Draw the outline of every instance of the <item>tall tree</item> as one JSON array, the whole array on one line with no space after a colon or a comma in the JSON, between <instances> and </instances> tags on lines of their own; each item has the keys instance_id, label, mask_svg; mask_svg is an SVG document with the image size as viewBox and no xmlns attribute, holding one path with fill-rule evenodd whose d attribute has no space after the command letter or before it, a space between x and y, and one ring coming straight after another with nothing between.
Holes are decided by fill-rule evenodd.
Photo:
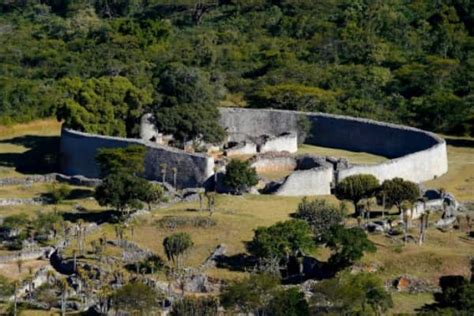
<instances>
[{"instance_id":1,"label":"tall tree","mask_svg":"<svg viewBox=\"0 0 474 316\"><path fill-rule=\"evenodd\" d=\"M385 203L389 206L396 206L400 214L402 211L402 206L404 202L413 203L420 198L420 191L418 185L412 182L404 180L401 178L395 178L391 180L386 180L381 184L380 194L383 194L385 198Z\"/></svg>"},{"instance_id":2,"label":"tall tree","mask_svg":"<svg viewBox=\"0 0 474 316\"><path fill-rule=\"evenodd\" d=\"M163 246L165 250L166 255L169 260L175 264L176 268L180 269L182 266L183 255L193 246L193 243L191 237L188 233L176 233L166 237L163 241Z\"/></svg>"},{"instance_id":3,"label":"tall tree","mask_svg":"<svg viewBox=\"0 0 474 316\"><path fill-rule=\"evenodd\" d=\"M159 96L158 103L158 107L155 113L156 117L156 123L158 130L172 134L181 142L200 139L213 143L217 143L223 140L225 133L222 127L218 124L219 114L217 107L217 98L215 90L212 85L208 74L196 68L188 67L181 64L171 64L163 70L159 76L159 83L157 87L157 92Z\"/></svg>"},{"instance_id":4,"label":"tall tree","mask_svg":"<svg viewBox=\"0 0 474 316\"><path fill-rule=\"evenodd\" d=\"M343 200L348 200L352 202L357 215L359 215L359 203L362 199L369 198L374 196L379 187L379 181L373 175L363 174L346 177L336 185L336 198Z\"/></svg>"}]
</instances>

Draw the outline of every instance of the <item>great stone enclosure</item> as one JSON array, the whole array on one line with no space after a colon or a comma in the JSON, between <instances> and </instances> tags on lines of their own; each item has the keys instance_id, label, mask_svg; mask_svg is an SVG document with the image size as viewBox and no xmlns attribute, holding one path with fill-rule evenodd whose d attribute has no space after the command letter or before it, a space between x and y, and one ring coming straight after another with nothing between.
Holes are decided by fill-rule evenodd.
<instances>
[{"instance_id":1,"label":"great stone enclosure","mask_svg":"<svg viewBox=\"0 0 474 316\"><path fill-rule=\"evenodd\" d=\"M436 178L448 171L446 144L443 139L431 133L415 128L344 116L326 114L264 109L221 108L221 125L226 129L231 141L238 142L242 153L294 152L299 130L299 121L304 117L309 123L310 130L304 143L320 146L374 154L389 158L389 160L375 165L358 164L354 165L329 160L306 157L294 157L295 170L280 181L271 184L273 193L284 195L316 195L329 194L336 183L348 176L356 174L372 174L381 181L398 177L418 183ZM170 170L177 170L176 179L177 185L181 188L205 186L209 181L213 181L214 172L218 170L213 156L205 153L192 153L179 149L149 141L149 139L130 139L89 134L63 129L61 137L60 155L62 172L68 175L81 175L93 178L98 177L98 168L95 157L98 148L124 147L134 144L146 146L145 175L149 180L161 180L163 166ZM254 137L266 135L262 142L249 140L249 135ZM313 164L303 164L304 158ZM231 147L227 155L232 156Z\"/></svg>"}]
</instances>

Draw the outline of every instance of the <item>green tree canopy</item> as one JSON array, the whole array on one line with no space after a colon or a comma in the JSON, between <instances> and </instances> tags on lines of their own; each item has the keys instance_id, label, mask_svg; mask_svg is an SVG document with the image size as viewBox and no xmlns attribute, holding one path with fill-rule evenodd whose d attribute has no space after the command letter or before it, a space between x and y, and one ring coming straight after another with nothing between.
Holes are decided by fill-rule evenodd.
<instances>
[{"instance_id":1,"label":"green tree canopy","mask_svg":"<svg viewBox=\"0 0 474 316\"><path fill-rule=\"evenodd\" d=\"M360 200L374 196L379 187L379 181L372 175L362 174L350 176L345 178L337 184L335 193L337 198L343 200L348 200L352 202L357 214L358 210L358 204Z\"/></svg>"},{"instance_id":2,"label":"green tree canopy","mask_svg":"<svg viewBox=\"0 0 474 316\"><path fill-rule=\"evenodd\" d=\"M193 246L193 243L191 237L188 233L176 233L166 237L163 241L163 245L167 258L176 265L177 269L182 267L182 258L185 253Z\"/></svg>"},{"instance_id":3,"label":"green tree canopy","mask_svg":"<svg viewBox=\"0 0 474 316\"><path fill-rule=\"evenodd\" d=\"M112 293L111 297L112 305L116 311L125 311L131 313L139 312L140 314L147 313L154 309L158 308L158 303L157 299L159 298L155 290L141 282L135 282L133 283L129 283L120 288Z\"/></svg>"},{"instance_id":4,"label":"green tree canopy","mask_svg":"<svg viewBox=\"0 0 474 316\"><path fill-rule=\"evenodd\" d=\"M297 211L293 216L296 218L307 221L310 225L315 235L322 235L330 229L333 225L337 225L342 223L346 214L345 208L342 203L341 206L337 207L329 203L325 200L318 200L310 201L305 197L298 205Z\"/></svg>"},{"instance_id":5,"label":"green tree canopy","mask_svg":"<svg viewBox=\"0 0 474 316\"><path fill-rule=\"evenodd\" d=\"M258 313L265 310L271 299L271 293L276 289L279 284L279 280L274 276L267 274L255 274L242 280L231 282L229 286L225 287L220 296L220 303L227 309L240 311L246 313Z\"/></svg>"},{"instance_id":6,"label":"green tree canopy","mask_svg":"<svg viewBox=\"0 0 474 316\"><path fill-rule=\"evenodd\" d=\"M268 307L268 311L270 315L281 316L301 316L310 315L309 306L305 298L305 295L296 288L288 288L290 289L280 290L275 293L269 303Z\"/></svg>"},{"instance_id":7,"label":"green tree canopy","mask_svg":"<svg viewBox=\"0 0 474 316\"><path fill-rule=\"evenodd\" d=\"M257 174L255 168L251 168L249 161L244 161L233 159L226 167L226 171L224 179L224 184L230 188L234 193L240 194L246 191L250 188L258 183L258 179Z\"/></svg>"},{"instance_id":8,"label":"green tree canopy","mask_svg":"<svg viewBox=\"0 0 474 316\"><path fill-rule=\"evenodd\" d=\"M222 141L225 133L222 127L218 124L219 114L217 107L217 99L216 92L210 81L209 75L201 70L191 67L187 67L181 64L171 64L163 70L159 77L159 82L156 89L159 96L158 107L155 113L156 117L156 127L161 131L172 134L180 141L186 141L201 138L205 141L216 143Z\"/></svg>"},{"instance_id":9,"label":"green tree canopy","mask_svg":"<svg viewBox=\"0 0 474 316\"><path fill-rule=\"evenodd\" d=\"M369 273L360 273L356 274L344 273L335 278L323 281L314 286L314 291L318 294L314 296L313 301L314 305L319 306L321 295L324 297L323 308L320 312L327 312L328 305L327 302L328 300L331 304L329 308L329 313L340 314L352 314L375 315L379 315L385 312L393 306L392 296L387 292L381 279L374 275ZM316 307L316 314L320 310Z\"/></svg>"},{"instance_id":10,"label":"green tree canopy","mask_svg":"<svg viewBox=\"0 0 474 316\"><path fill-rule=\"evenodd\" d=\"M395 205L401 213L401 211L403 202L407 202L412 203L416 201L420 196L420 191L418 185L412 182L404 180L401 178L395 178L391 180L386 180L382 183L381 187L380 194L385 200L386 205L390 207Z\"/></svg>"},{"instance_id":11,"label":"green tree canopy","mask_svg":"<svg viewBox=\"0 0 474 316\"><path fill-rule=\"evenodd\" d=\"M151 103L151 95L144 90L137 88L125 77L116 76L114 77L104 77L89 79L84 81L78 78L71 78L63 79L60 83L60 89L64 91L65 99L59 106L57 112L58 119L64 120L65 126L80 131L105 135L116 136L137 136L139 131L139 123L145 107Z\"/></svg>"},{"instance_id":12,"label":"green tree canopy","mask_svg":"<svg viewBox=\"0 0 474 316\"><path fill-rule=\"evenodd\" d=\"M96 160L99 165L101 177L105 177L113 173L124 173L132 175L142 175L144 171L144 163L146 151L146 147L137 145L135 146L130 146L123 148L100 148L96 156Z\"/></svg>"},{"instance_id":13,"label":"green tree canopy","mask_svg":"<svg viewBox=\"0 0 474 316\"><path fill-rule=\"evenodd\" d=\"M377 247L369 240L366 233L360 227L346 228L341 225L334 225L327 231L323 237L323 240L328 248L332 249L332 254L329 260L330 265L335 269L339 269L347 267L363 257L364 252L375 252Z\"/></svg>"},{"instance_id":14,"label":"green tree canopy","mask_svg":"<svg viewBox=\"0 0 474 316\"><path fill-rule=\"evenodd\" d=\"M315 244L310 226L307 222L300 220L288 220L290 221L280 222L268 227L260 227L256 229L253 239L247 245L248 251L263 261L275 259L285 264L288 264L290 257L294 257L310 251L314 250Z\"/></svg>"},{"instance_id":15,"label":"green tree canopy","mask_svg":"<svg viewBox=\"0 0 474 316\"><path fill-rule=\"evenodd\" d=\"M100 206L112 206L122 215L128 215L133 210L143 207L143 202L146 201L150 191L153 189L151 184L146 180L129 174L121 173L113 173L104 178L101 184L96 188L94 196Z\"/></svg>"}]
</instances>

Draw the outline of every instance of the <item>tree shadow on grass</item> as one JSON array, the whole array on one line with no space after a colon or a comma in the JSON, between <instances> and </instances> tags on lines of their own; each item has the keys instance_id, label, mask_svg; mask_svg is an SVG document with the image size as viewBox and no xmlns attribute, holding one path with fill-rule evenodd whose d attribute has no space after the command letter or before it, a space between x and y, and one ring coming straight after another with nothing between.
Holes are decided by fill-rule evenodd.
<instances>
[{"instance_id":1,"label":"tree shadow on grass","mask_svg":"<svg viewBox=\"0 0 474 316\"><path fill-rule=\"evenodd\" d=\"M9 139L1 140L0 144L10 144L27 147L29 149L22 153L0 153L0 166L14 168L17 172L25 174L44 174L58 171L59 169L59 136L42 136L26 135Z\"/></svg>"},{"instance_id":2,"label":"tree shadow on grass","mask_svg":"<svg viewBox=\"0 0 474 316\"><path fill-rule=\"evenodd\" d=\"M89 198L94 196L94 191L91 189L73 189L69 194L66 199L69 200L84 199Z\"/></svg>"},{"instance_id":3,"label":"tree shadow on grass","mask_svg":"<svg viewBox=\"0 0 474 316\"><path fill-rule=\"evenodd\" d=\"M95 223L99 225L105 223L116 223L118 220L118 213L113 210L104 210L106 211L96 212L72 213L64 213L63 216L64 220L69 221L75 223L81 220L85 222L91 223Z\"/></svg>"},{"instance_id":4,"label":"tree shadow on grass","mask_svg":"<svg viewBox=\"0 0 474 316\"><path fill-rule=\"evenodd\" d=\"M227 269L231 271L239 271L244 272L253 269L257 265L258 261L256 257L248 255L244 253L240 253L235 255L229 256L222 255L215 258L216 267L221 268Z\"/></svg>"}]
</instances>

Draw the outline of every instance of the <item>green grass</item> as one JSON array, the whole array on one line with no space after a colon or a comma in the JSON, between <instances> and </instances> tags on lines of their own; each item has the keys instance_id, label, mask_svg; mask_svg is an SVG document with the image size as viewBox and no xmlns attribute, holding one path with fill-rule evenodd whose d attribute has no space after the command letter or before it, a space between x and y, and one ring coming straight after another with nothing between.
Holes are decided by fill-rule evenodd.
<instances>
[{"instance_id":1,"label":"green grass","mask_svg":"<svg viewBox=\"0 0 474 316\"><path fill-rule=\"evenodd\" d=\"M460 138L446 137L448 145L447 147L448 155L448 173L434 180L425 183L426 186L438 188L443 188L448 192L452 193L459 201L474 201L474 138Z\"/></svg>"},{"instance_id":2,"label":"green grass","mask_svg":"<svg viewBox=\"0 0 474 316\"><path fill-rule=\"evenodd\" d=\"M415 294L403 293L392 293L392 297L394 305L394 308L391 309L388 314L390 315L403 314L414 314L416 310L420 309L422 307L426 304L435 303L432 294L428 293L419 293Z\"/></svg>"},{"instance_id":3,"label":"green grass","mask_svg":"<svg viewBox=\"0 0 474 316\"><path fill-rule=\"evenodd\" d=\"M363 152L353 152L340 149L322 147L304 144L300 145L297 154L311 154L321 156L331 156L335 157L344 158L350 162L356 164L377 164L388 160L387 158Z\"/></svg>"},{"instance_id":4,"label":"green grass","mask_svg":"<svg viewBox=\"0 0 474 316\"><path fill-rule=\"evenodd\" d=\"M209 216L206 211L198 213L199 203L179 203L165 208L154 210L150 216L144 217L132 237L130 230L126 233L128 238L144 247L152 250L165 259L162 242L165 237L175 232L182 231L191 233L194 245L186 259L187 265L195 267L199 266L219 244L226 244L228 256L245 252L245 242L252 238L254 229L260 226L267 226L290 218L301 198L297 197L261 196L247 195L241 196L219 195L217 199L217 209L213 216L217 221L217 225L208 229L198 228L185 228L173 230L161 229L154 224L156 220L168 215L183 216ZM378 251L363 258L362 262L366 264L376 263L379 269L376 273L386 281L405 274L424 279L435 285L440 275L455 274L469 275L469 256L474 256L474 244L463 238L464 233L455 231L444 233L430 227L427 234L427 242L422 246L411 244L404 247L399 246L400 241L393 241L383 236L375 235L370 237L377 245ZM12 129L0 128L0 177L11 176L20 176L24 174L17 161L30 161L25 156L45 144L47 150L52 150L43 137L55 136L59 135L59 125L52 121L42 121L26 125L16 126ZM431 187L443 187L461 200L474 200L474 148L472 139L453 139L448 146L449 170L447 174L425 184ZM66 212L70 211L73 205L78 203L93 212L100 212L104 210L94 200L78 198L74 200L68 200L58 205L36 206L29 205L0 208L0 216L24 212L32 214L37 211L51 211L55 209ZM298 152L343 157L354 163L379 163L387 159L365 153L356 153L333 149L303 145ZM432 302L432 296L428 294L418 294L394 293L395 308L390 313L411 313L424 304ZM47 184L36 184L30 187L20 186L0 187L0 197L30 197L39 196L49 190ZM245 272L214 268L206 271L209 276L226 279L242 278ZM115 238L113 225L107 223L102 229L88 236L88 242L98 238L105 234L110 238ZM314 254L321 260L327 259L329 252L323 249ZM333 196L319 197L338 204ZM417 237L417 229L413 229L412 235ZM437 215L432 215L431 222L435 221ZM72 243L69 250L76 246ZM110 249L116 255L116 250Z\"/></svg>"}]
</instances>

